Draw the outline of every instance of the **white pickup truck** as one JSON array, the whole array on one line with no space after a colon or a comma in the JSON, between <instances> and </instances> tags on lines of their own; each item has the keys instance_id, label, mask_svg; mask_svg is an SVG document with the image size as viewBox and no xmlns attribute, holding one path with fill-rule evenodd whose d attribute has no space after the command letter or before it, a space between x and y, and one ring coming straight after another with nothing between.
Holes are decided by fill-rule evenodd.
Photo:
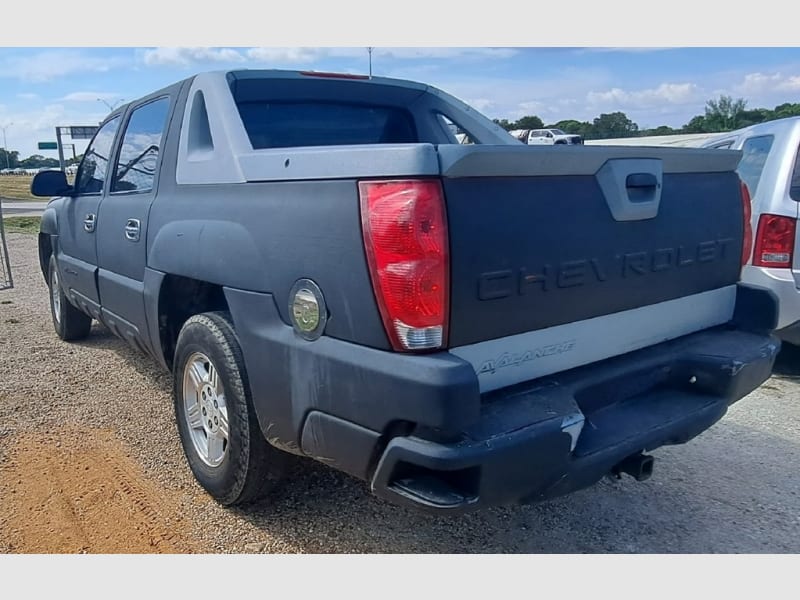
<instances>
[{"instance_id":1,"label":"white pickup truck","mask_svg":"<svg viewBox=\"0 0 800 600\"><path fill-rule=\"evenodd\" d=\"M523 129L513 130L509 132L512 136L529 145L583 145L583 138L577 134L568 134L561 130L555 129Z\"/></svg>"}]
</instances>

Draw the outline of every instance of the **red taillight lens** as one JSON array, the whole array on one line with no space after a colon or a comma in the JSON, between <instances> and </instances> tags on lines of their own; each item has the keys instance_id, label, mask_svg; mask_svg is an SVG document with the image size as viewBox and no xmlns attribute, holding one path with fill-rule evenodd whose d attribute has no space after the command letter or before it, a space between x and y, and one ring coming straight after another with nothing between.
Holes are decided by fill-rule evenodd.
<instances>
[{"instance_id":1,"label":"red taillight lens","mask_svg":"<svg viewBox=\"0 0 800 600\"><path fill-rule=\"evenodd\" d=\"M785 268L791 267L793 259L793 253L795 236L796 220L790 217L767 214L761 214L758 225L753 260L753 266Z\"/></svg>"},{"instance_id":2,"label":"red taillight lens","mask_svg":"<svg viewBox=\"0 0 800 600\"><path fill-rule=\"evenodd\" d=\"M741 192L743 207L744 235L741 262L742 266L748 263L752 252L753 236L751 220L752 216L751 197L747 186L742 180L741 185Z\"/></svg>"},{"instance_id":3,"label":"red taillight lens","mask_svg":"<svg viewBox=\"0 0 800 600\"><path fill-rule=\"evenodd\" d=\"M442 347L446 341L449 289L449 275L447 234L443 192L439 180L360 181L359 190L364 241L373 286L385 327L395 350L422 350Z\"/></svg>"}]
</instances>

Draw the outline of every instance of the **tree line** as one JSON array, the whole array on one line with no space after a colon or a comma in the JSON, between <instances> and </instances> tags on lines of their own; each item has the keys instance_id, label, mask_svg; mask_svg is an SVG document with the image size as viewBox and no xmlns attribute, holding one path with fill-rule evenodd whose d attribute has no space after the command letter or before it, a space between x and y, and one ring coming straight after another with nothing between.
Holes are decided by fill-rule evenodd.
<instances>
[{"instance_id":1,"label":"tree line","mask_svg":"<svg viewBox=\"0 0 800 600\"><path fill-rule=\"evenodd\" d=\"M794 116L800 116L800 103L783 103L772 109L761 108L747 109L747 101L742 98L734 99L730 96L722 95L717 99L707 100L704 114L695 116L679 129L664 125L655 128L643 129L623 112L602 113L591 122L568 119L545 125L541 118L535 115L529 115L513 122L503 119L494 119L495 123L507 130L526 129L557 128L571 134L580 134L585 140L600 139L702 133L726 132L759 123Z\"/></svg>"},{"instance_id":2,"label":"tree line","mask_svg":"<svg viewBox=\"0 0 800 600\"><path fill-rule=\"evenodd\" d=\"M37 154L32 155L24 159L20 159L18 151L14 150L7 151L6 149L0 147L0 170L8 168L12 169L59 168L59 163L58 159L50 158ZM79 163L83 155L76 158L65 159L66 166Z\"/></svg>"}]
</instances>

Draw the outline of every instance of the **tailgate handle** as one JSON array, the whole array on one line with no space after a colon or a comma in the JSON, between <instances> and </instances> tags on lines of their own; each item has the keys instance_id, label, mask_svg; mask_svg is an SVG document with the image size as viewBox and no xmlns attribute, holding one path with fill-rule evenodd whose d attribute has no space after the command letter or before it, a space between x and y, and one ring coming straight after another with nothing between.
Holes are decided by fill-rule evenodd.
<instances>
[{"instance_id":1,"label":"tailgate handle","mask_svg":"<svg viewBox=\"0 0 800 600\"><path fill-rule=\"evenodd\" d=\"M613 218L617 221L635 221L655 218L658 214L662 191L663 167L661 159L638 158L608 159L595 175Z\"/></svg>"},{"instance_id":2,"label":"tailgate handle","mask_svg":"<svg viewBox=\"0 0 800 600\"><path fill-rule=\"evenodd\" d=\"M651 173L635 173L627 176L626 181L626 188L652 188L658 186L658 181L655 175Z\"/></svg>"}]
</instances>

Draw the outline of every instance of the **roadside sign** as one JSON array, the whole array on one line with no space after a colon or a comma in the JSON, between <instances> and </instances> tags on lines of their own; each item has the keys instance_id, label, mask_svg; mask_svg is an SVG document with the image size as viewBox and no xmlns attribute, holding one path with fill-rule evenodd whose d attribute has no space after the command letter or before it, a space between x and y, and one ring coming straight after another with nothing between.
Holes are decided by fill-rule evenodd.
<instances>
[{"instance_id":1,"label":"roadside sign","mask_svg":"<svg viewBox=\"0 0 800 600\"><path fill-rule=\"evenodd\" d=\"M69 126L69 136L73 139L91 139L94 135L98 128L97 126Z\"/></svg>"},{"instance_id":2,"label":"roadside sign","mask_svg":"<svg viewBox=\"0 0 800 600\"><path fill-rule=\"evenodd\" d=\"M38 145L38 149L41 150L57 150L58 148L57 142L39 142Z\"/></svg>"}]
</instances>

